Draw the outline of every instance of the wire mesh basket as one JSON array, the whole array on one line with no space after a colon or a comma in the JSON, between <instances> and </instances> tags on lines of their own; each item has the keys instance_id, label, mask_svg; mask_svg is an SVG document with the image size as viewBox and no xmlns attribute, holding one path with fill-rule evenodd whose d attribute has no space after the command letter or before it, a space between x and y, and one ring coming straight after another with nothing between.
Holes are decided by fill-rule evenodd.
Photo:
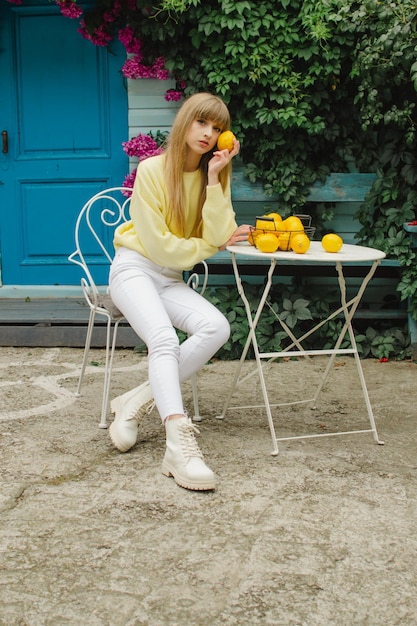
<instances>
[{"instance_id":1,"label":"wire mesh basket","mask_svg":"<svg viewBox=\"0 0 417 626\"><path fill-rule=\"evenodd\" d=\"M275 228L275 222L273 217L263 216L257 216L255 224L264 223L263 227L254 226L250 228L249 243L258 248L256 241L261 234L273 234L278 240L278 249L284 251L291 251L291 240L293 236L302 233L306 234L311 241L314 236L316 228L310 225L312 220L311 215L303 214L294 214L294 217L299 218L303 226L303 229L289 230L281 230Z\"/></svg>"}]
</instances>

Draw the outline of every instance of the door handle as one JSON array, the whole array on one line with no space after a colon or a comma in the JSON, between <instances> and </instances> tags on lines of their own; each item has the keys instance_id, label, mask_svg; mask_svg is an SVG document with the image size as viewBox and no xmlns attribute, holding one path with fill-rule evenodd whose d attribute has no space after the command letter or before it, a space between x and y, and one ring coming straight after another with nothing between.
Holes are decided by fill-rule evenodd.
<instances>
[{"instance_id":1,"label":"door handle","mask_svg":"<svg viewBox=\"0 0 417 626\"><path fill-rule=\"evenodd\" d=\"M5 154L9 153L8 152L8 134L6 130L3 130L1 134L2 134L2 152Z\"/></svg>"}]
</instances>

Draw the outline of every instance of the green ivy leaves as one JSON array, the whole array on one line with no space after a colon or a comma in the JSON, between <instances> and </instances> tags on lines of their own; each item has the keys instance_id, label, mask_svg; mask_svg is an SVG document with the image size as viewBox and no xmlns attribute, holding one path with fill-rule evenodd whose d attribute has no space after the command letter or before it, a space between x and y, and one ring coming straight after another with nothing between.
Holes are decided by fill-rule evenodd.
<instances>
[{"instance_id":1,"label":"green ivy leaves","mask_svg":"<svg viewBox=\"0 0 417 626\"><path fill-rule=\"evenodd\" d=\"M290 341L287 334L281 326L280 319L298 338L306 334L319 321L327 318L331 308L329 304L329 293L327 300L320 292L309 298L300 297L297 284L284 288L278 284L273 286L270 296L259 319L256 330L257 342L262 353L274 352L284 350ZM222 311L230 323L231 333L229 341L220 349L216 356L223 359L239 359L247 340L249 329L245 309L235 286L231 288L218 288L206 297ZM388 327L384 329L367 327L365 331L357 328L356 341L361 357L388 358L405 358L409 352L409 339L404 329ZM315 333L303 340L303 347L313 349L319 345L324 349L332 349L338 339L344 323L341 318L334 318L327 322ZM245 293L254 315L259 301L259 285L245 284ZM340 347L347 348L351 346L349 336L346 335ZM249 357L253 357L253 353L249 352Z\"/></svg>"},{"instance_id":2,"label":"green ivy leaves","mask_svg":"<svg viewBox=\"0 0 417 626\"><path fill-rule=\"evenodd\" d=\"M288 298L284 298L282 303L283 309L279 316L280 319L286 323L289 328L294 328L298 321L309 320L313 319L312 318L311 312L307 306L310 304L308 300L302 298L298 298L293 301Z\"/></svg>"}]
</instances>

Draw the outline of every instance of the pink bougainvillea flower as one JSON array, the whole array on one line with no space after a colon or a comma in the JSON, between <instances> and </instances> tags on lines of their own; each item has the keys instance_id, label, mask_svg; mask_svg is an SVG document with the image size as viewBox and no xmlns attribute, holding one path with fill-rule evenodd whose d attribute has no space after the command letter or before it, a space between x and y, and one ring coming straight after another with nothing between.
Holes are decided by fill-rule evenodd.
<instances>
[{"instance_id":1,"label":"pink bougainvillea flower","mask_svg":"<svg viewBox=\"0 0 417 626\"><path fill-rule=\"evenodd\" d=\"M179 101L182 97L183 95L181 91L177 91L173 89L168 89L164 96L164 97L166 101Z\"/></svg>"},{"instance_id":2,"label":"pink bougainvillea flower","mask_svg":"<svg viewBox=\"0 0 417 626\"><path fill-rule=\"evenodd\" d=\"M141 55L137 55L131 59L127 59L122 69L123 75L127 78L135 79L144 78L155 78L153 70L152 72L152 67L143 65L141 62Z\"/></svg>"},{"instance_id":3,"label":"pink bougainvillea flower","mask_svg":"<svg viewBox=\"0 0 417 626\"><path fill-rule=\"evenodd\" d=\"M106 47L110 42L113 38L113 35L109 32L105 30L105 26L102 24L94 30L93 34L90 34L83 19L80 21L80 27L78 31L82 36L84 38L92 42L94 45L99 46Z\"/></svg>"},{"instance_id":4,"label":"pink bougainvillea flower","mask_svg":"<svg viewBox=\"0 0 417 626\"><path fill-rule=\"evenodd\" d=\"M141 60L142 58L140 54L136 54L135 56L126 60L122 68L122 74L127 78L135 79L140 77L140 72Z\"/></svg>"},{"instance_id":5,"label":"pink bougainvillea flower","mask_svg":"<svg viewBox=\"0 0 417 626\"><path fill-rule=\"evenodd\" d=\"M137 157L141 161L151 156L154 156L163 152L163 148L158 146L155 140L150 135L140 134L129 141L122 143L123 149L126 154L131 157Z\"/></svg>"},{"instance_id":6,"label":"pink bougainvillea flower","mask_svg":"<svg viewBox=\"0 0 417 626\"><path fill-rule=\"evenodd\" d=\"M151 66L144 65L142 62L142 55L139 52L127 60L122 68L122 72L125 77L130 79L149 78L157 78L160 80L165 80L169 78L169 71L164 68L164 61L163 57L158 57Z\"/></svg>"},{"instance_id":7,"label":"pink bougainvillea flower","mask_svg":"<svg viewBox=\"0 0 417 626\"><path fill-rule=\"evenodd\" d=\"M139 135L126 142L122 142L123 149L127 155L133 157L138 157L141 161L145 158L154 154L158 148L156 141L148 135L143 134L139 134Z\"/></svg>"},{"instance_id":8,"label":"pink bougainvillea flower","mask_svg":"<svg viewBox=\"0 0 417 626\"><path fill-rule=\"evenodd\" d=\"M134 184L137 170L135 169L125 177L123 184L123 187L130 189L133 189ZM131 195L131 192L126 191L126 193L124 190L123 194L128 197Z\"/></svg>"},{"instance_id":9,"label":"pink bougainvillea flower","mask_svg":"<svg viewBox=\"0 0 417 626\"><path fill-rule=\"evenodd\" d=\"M111 23L115 21L120 15L122 8L121 3L117 0L113 0L113 4L109 10L104 12L102 16L103 23L104 22Z\"/></svg>"},{"instance_id":10,"label":"pink bougainvillea flower","mask_svg":"<svg viewBox=\"0 0 417 626\"><path fill-rule=\"evenodd\" d=\"M160 70L156 71L155 76L157 79L162 80L167 80L169 77L169 71L165 69L164 70Z\"/></svg>"},{"instance_id":11,"label":"pink bougainvillea flower","mask_svg":"<svg viewBox=\"0 0 417 626\"><path fill-rule=\"evenodd\" d=\"M142 47L142 42L135 37L133 29L129 26L124 27L119 30L119 39L126 49L127 53L132 54L139 55Z\"/></svg>"},{"instance_id":12,"label":"pink bougainvillea flower","mask_svg":"<svg viewBox=\"0 0 417 626\"><path fill-rule=\"evenodd\" d=\"M169 71L165 69L165 61L164 57L159 57L154 60L152 67L155 73L155 77L159 79L160 80L165 80L169 78Z\"/></svg>"},{"instance_id":13,"label":"pink bougainvillea flower","mask_svg":"<svg viewBox=\"0 0 417 626\"><path fill-rule=\"evenodd\" d=\"M140 55L136 55L130 59L126 60L122 68L122 73L125 78L134 78L132 79L140 78L140 71L141 59Z\"/></svg>"},{"instance_id":14,"label":"pink bougainvillea flower","mask_svg":"<svg viewBox=\"0 0 417 626\"><path fill-rule=\"evenodd\" d=\"M54 0L59 8L62 15L71 19L76 19L80 17L83 13L83 9L77 5L76 0Z\"/></svg>"},{"instance_id":15,"label":"pink bougainvillea flower","mask_svg":"<svg viewBox=\"0 0 417 626\"><path fill-rule=\"evenodd\" d=\"M115 21L115 17L112 11L107 11L109 12L105 12L102 17L103 22L110 23L114 22Z\"/></svg>"},{"instance_id":16,"label":"pink bougainvillea flower","mask_svg":"<svg viewBox=\"0 0 417 626\"><path fill-rule=\"evenodd\" d=\"M123 149L126 154L131 157L137 157L140 162L152 156L155 156L162 153L164 149L162 146L158 146L157 142L149 135L139 134L139 135L126 142L122 142ZM135 169L125 177L123 186L129 188L133 188L136 176L136 169Z\"/></svg>"}]
</instances>

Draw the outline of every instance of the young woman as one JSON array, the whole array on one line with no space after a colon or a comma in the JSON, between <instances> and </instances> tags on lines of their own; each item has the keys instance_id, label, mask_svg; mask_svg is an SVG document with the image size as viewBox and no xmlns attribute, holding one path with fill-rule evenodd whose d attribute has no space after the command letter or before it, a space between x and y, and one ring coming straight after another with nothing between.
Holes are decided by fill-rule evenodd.
<instances>
[{"instance_id":1,"label":"young woman","mask_svg":"<svg viewBox=\"0 0 417 626\"><path fill-rule=\"evenodd\" d=\"M180 384L205 364L228 339L231 330L226 319L213 305L184 283L182 273L227 246L247 239L249 225L237 226L231 202L230 185L231 159L239 153L239 141L234 141L233 150L217 150L216 142L219 135L230 128L230 114L222 100L210 93L198 93L186 99L175 119L165 152L139 163L131 201L130 220L117 228L114 241L116 252L110 271L110 291L113 301L148 348L148 381L113 400L110 405L116 416L109 429L113 444L123 453L135 445L139 423L156 406L166 429L166 450L162 466L162 473L173 477L180 486L194 490L215 489L215 476L205 463L194 436L195 427L184 409ZM175 328L185 331L189 336L180 346Z\"/></svg>"}]
</instances>

